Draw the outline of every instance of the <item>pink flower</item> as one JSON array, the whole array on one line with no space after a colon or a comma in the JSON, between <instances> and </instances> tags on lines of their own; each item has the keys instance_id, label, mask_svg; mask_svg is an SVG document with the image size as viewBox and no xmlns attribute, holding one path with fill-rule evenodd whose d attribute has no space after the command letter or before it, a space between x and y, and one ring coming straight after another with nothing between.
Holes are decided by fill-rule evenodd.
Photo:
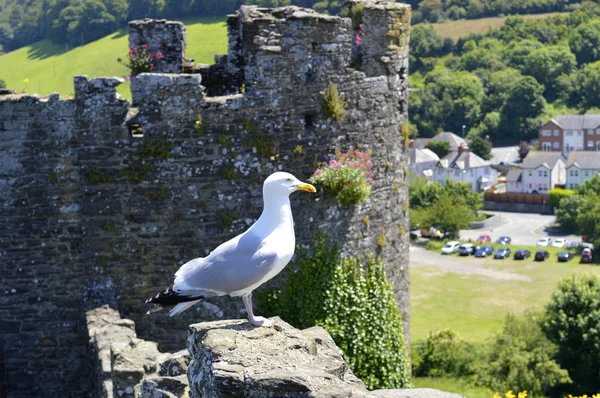
<instances>
[{"instance_id":1,"label":"pink flower","mask_svg":"<svg viewBox=\"0 0 600 398\"><path fill-rule=\"evenodd\" d=\"M132 52L133 51L137 51L138 50L137 47L131 47Z\"/></svg>"},{"instance_id":2,"label":"pink flower","mask_svg":"<svg viewBox=\"0 0 600 398\"><path fill-rule=\"evenodd\" d=\"M161 59L163 58L163 56L162 52L158 51L156 54L156 58Z\"/></svg>"},{"instance_id":3,"label":"pink flower","mask_svg":"<svg viewBox=\"0 0 600 398\"><path fill-rule=\"evenodd\" d=\"M354 161L353 166L358 168L359 166L359 162L358 161Z\"/></svg>"},{"instance_id":4,"label":"pink flower","mask_svg":"<svg viewBox=\"0 0 600 398\"><path fill-rule=\"evenodd\" d=\"M146 49L147 48L147 44L143 44L142 48Z\"/></svg>"},{"instance_id":5,"label":"pink flower","mask_svg":"<svg viewBox=\"0 0 600 398\"><path fill-rule=\"evenodd\" d=\"M128 75L124 77L126 78L125 79L128 81L130 81L130 76Z\"/></svg>"},{"instance_id":6,"label":"pink flower","mask_svg":"<svg viewBox=\"0 0 600 398\"><path fill-rule=\"evenodd\" d=\"M371 178L367 178L367 182L372 185L374 184L374 182Z\"/></svg>"},{"instance_id":7,"label":"pink flower","mask_svg":"<svg viewBox=\"0 0 600 398\"><path fill-rule=\"evenodd\" d=\"M355 38L355 42L357 46L360 46L361 44L361 36L358 34L356 34Z\"/></svg>"},{"instance_id":8,"label":"pink flower","mask_svg":"<svg viewBox=\"0 0 600 398\"><path fill-rule=\"evenodd\" d=\"M152 62L149 66L151 67L149 68L153 68L154 66L154 65Z\"/></svg>"},{"instance_id":9,"label":"pink flower","mask_svg":"<svg viewBox=\"0 0 600 398\"><path fill-rule=\"evenodd\" d=\"M369 160L368 159L365 163L365 165L369 168L371 168L373 165L373 163Z\"/></svg>"},{"instance_id":10,"label":"pink flower","mask_svg":"<svg viewBox=\"0 0 600 398\"><path fill-rule=\"evenodd\" d=\"M314 173L315 175L319 175L323 173L324 172L320 169L316 169Z\"/></svg>"}]
</instances>

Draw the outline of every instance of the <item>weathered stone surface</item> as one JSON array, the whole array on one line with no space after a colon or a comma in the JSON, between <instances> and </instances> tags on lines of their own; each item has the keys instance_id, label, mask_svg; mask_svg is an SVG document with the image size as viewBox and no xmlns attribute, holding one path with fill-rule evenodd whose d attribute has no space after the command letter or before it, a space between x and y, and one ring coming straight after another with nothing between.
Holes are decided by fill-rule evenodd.
<instances>
[{"instance_id":1,"label":"weathered stone surface","mask_svg":"<svg viewBox=\"0 0 600 398\"><path fill-rule=\"evenodd\" d=\"M133 82L133 103L140 103L137 111L115 91L121 79L74 77L73 98L10 93L0 96L0 220L6 228L0 228L0 337L10 396L78 396L91 390L92 356L89 351L85 312L107 303L135 322L139 338L158 342L160 351L179 350L185 343L187 326L194 321L244 317L242 300L224 298L197 305L174 319L163 313L146 316L144 300L172 282L173 272L186 260L206 255L219 244L247 229L262 211L261 183L272 171L287 170L301 179L309 178L318 163L329 159L336 149L371 148L375 186L368 202L347 208L323 193L313 196L298 194L292 196L297 244L308 248L317 229L325 232L348 256L374 251L383 257L403 316L407 341L409 341L408 260L406 158L399 129L406 120L408 53L400 41L393 45L386 29L377 26L400 24L404 33L409 24L405 6L368 4L364 8L365 35L362 46L366 57L362 67L351 63L357 51L350 19L322 15L296 7L272 9L245 7L227 18L229 48L206 78L198 74L182 75L180 61L184 46L182 24L146 20L132 26L132 43L147 44L152 54L161 49L167 73L140 74ZM336 83L347 108L345 116L340 122L322 115L323 90L331 83ZM383 234L388 243L381 247L376 243ZM202 119L201 129L194 123Z\"/></svg>"},{"instance_id":2,"label":"weathered stone surface","mask_svg":"<svg viewBox=\"0 0 600 398\"><path fill-rule=\"evenodd\" d=\"M187 397L187 377L183 375L189 362L189 356L184 350L174 354L160 353L157 348L157 343L138 339L135 332L135 325L133 321L126 319L122 319L117 311L107 306L102 306L86 313L91 346L95 364L95 383L93 396L101 398L142 396L144 398L173 397Z\"/></svg>"},{"instance_id":3,"label":"weathered stone surface","mask_svg":"<svg viewBox=\"0 0 600 398\"><path fill-rule=\"evenodd\" d=\"M188 372L191 398L238 397L310 397L437 398L459 398L461 396L430 389L388 390L367 391L363 383L352 373L343 359L341 352L324 328L314 327L302 331L294 328L277 317L273 328L255 328L245 321L234 320L209 322L190 325L189 349L192 359Z\"/></svg>"}]
</instances>

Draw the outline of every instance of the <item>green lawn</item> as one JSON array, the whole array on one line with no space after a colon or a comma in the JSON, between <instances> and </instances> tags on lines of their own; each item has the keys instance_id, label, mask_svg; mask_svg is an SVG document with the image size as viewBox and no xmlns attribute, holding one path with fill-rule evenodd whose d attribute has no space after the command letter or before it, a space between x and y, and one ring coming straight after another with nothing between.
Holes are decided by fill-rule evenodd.
<instances>
[{"instance_id":1,"label":"green lawn","mask_svg":"<svg viewBox=\"0 0 600 398\"><path fill-rule=\"evenodd\" d=\"M541 309L549 300L560 278L576 273L590 272L600 276L600 268L596 265L579 264L577 258L567 263L558 263L556 254L564 249L548 247L551 258L543 262L535 262L532 257L525 260L515 260L511 259L495 260L490 257L483 259L453 255L468 265L512 273L529 277L530 281L494 279L490 277L457 273L433 266L412 266L410 275L411 291L411 332L413 340L426 339L430 331L446 328L450 328L458 332L465 340L475 342L489 342L494 333L502 327L504 316L509 313L521 314L528 309ZM431 244L438 254L441 242ZM540 248L524 246L533 252ZM513 253L520 247L510 246Z\"/></svg>"},{"instance_id":2,"label":"green lawn","mask_svg":"<svg viewBox=\"0 0 600 398\"><path fill-rule=\"evenodd\" d=\"M73 75L84 74L91 77L110 76L126 76L129 70L117 62L117 58L126 58L128 50L128 40L127 29L123 29L97 41L69 50L63 46L54 45L47 39L0 56L0 79L4 80L9 88L46 95L56 91L65 96L73 96ZM223 18L203 18L185 21L187 30L187 45L186 56L192 58L201 63L214 63L214 54L223 54L227 52L227 29ZM130 99L129 83L119 85L118 92ZM29 83L24 83L24 79L29 79Z\"/></svg>"},{"instance_id":3,"label":"green lawn","mask_svg":"<svg viewBox=\"0 0 600 398\"><path fill-rule=\"evenodd\" d=\"M463 380L448 378L436 378L423 377L419 378L413 378L413 383L415 388L431 388L463 395L468 398L492 398L495 392L488 388L472 386Z\"/></svg>"}]
</instances>

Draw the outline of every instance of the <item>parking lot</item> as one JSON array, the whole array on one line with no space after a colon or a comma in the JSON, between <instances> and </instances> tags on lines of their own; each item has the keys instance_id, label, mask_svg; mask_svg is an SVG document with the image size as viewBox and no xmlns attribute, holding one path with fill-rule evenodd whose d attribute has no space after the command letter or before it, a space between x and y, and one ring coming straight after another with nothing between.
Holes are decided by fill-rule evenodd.
<instances>
[{"instance_id":1,"label":"parking lot","mask_svg":"<svg viewBox=\"0 0 600 398\"><path fill-rule=\"evenodd\" d=\"M570 241L581 241L581 236L564 234L552 227L555 221L554 215L545 215L525 213L515 213L486 211L486 213L493 214L492 218L486 220L484 228L480 229L460 230L460 236L461 240L466 240L471 239L474 241L481 235L490 235L493 241L502 236L508 236L512 238L512 245L526 245L531 246L535 245L538 239L542 237L559 238L565 238Z\"/></svg>"}]
</instances>

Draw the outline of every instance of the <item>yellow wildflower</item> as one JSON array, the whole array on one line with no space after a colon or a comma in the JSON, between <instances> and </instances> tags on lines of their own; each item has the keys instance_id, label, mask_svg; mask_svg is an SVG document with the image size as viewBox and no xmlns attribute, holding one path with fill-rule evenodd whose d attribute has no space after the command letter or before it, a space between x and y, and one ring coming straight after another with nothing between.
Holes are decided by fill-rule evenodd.
<instances>
[{"instance_id":1,"label":"yellow wildflower","mask_svg":"<svg viewBox=\"0 0 600 398\"><path fill-rule=\"evenodd\" d=\"M496 391L492 398L502 398L502 396L497 392Z\"/></svg>"},{"instance_id":2,"label":"yellow wildflower","mask_svg":"<svg viewBox=\"0 0 600 398\"><path fill-rule=\"evenodd\" d=\"M523 391L518 393L518 398L527 398L527 391L525 390Z\"/></svg>"},{"instance_id":3,"label":"yellow wildflower","mask_svg":"<svg viewBox=\"0 0 600 398\"><path fill-rule=\"evenodd\" d=\"M517 397L513 394L512 390L509 390L509 391L505 393L505 397L508 398L515 398Z\"/></svg>"},{"instance_id":4,"label":"yellow wildflower","mask_svg":"<svg viewBox=\"0 0 600 398\"><path fill-rule=\"evenodd\" d=\"M26 77L23 81L24 84L28 84L30 80L27 78Z\"/></svg>"}]
</instances>

